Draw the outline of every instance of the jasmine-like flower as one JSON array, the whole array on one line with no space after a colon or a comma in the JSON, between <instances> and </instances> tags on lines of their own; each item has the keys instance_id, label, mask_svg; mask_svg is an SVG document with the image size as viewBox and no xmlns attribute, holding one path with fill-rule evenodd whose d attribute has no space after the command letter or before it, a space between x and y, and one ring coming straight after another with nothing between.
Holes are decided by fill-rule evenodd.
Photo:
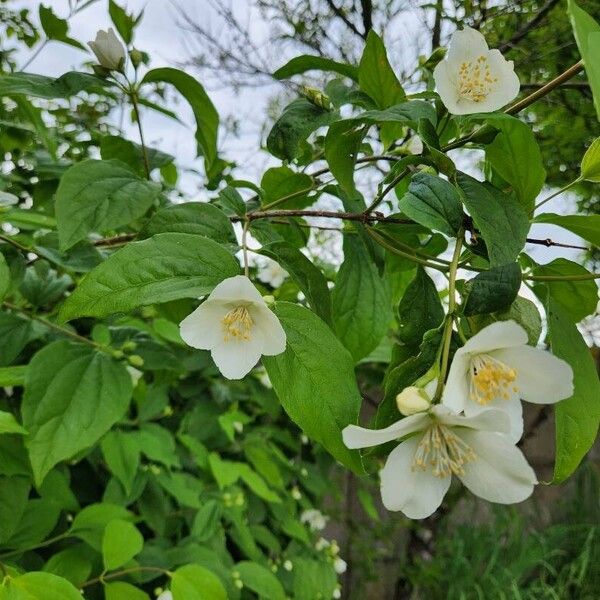
<instances>
[{"instance_id":1,"label":"jasmine-like flower","mask_svg":"<svg viewBox=\"0 0 600 600\"><path fill-rule=\"evenodd\" d=\"M301 513L300 518L300 522L308 524L311 530L316 531L320 531L326 528L327 522L329 518L317 509L307 509Z\"/></svg>"},{"instance_id":2,"label":"jasmine-like flower","mask_svg":"<svg viewBox=\"0 0 600 600\"><path fill-rule=\"evenodd\" d=\"M260 281L269 285L274 288L279 288L288 276L288 272L284 269L275 261L270 259L266 259L267 262L260 265L257 276Z\"/></svg>"},{"instance_id":3,"label":"jasmine-like flower","mask_svg":"<svg viewBox=\"0 0 600 600\"><path fill-rule=\"evenodd\" d=\"M509 429L509 419L503 411L491 409L472 417L455 414L448 407L438 404L426 412L420 412L404 418L383 430L370 430L351 424L342 431L344 443L350 448L365 448L397 440L401 442L390 454L380 474L382 501L387 510L400 511L411 519L421 519L429 516L439 507L455 475L473 494L492 502L507 504L521 502L532 493L537 478L520 450L516 447L507 433Z\"/></svg>"},{"instance_id":4,"label":"jasmine-like flower","mask_svg":"<svg viewBox=\"0 0 600 600\"><path fill-rule=\"evenodd\" d=\"M464 411L466 416L473 416L490 407L505 411L510 418L512 440L519 441L523 431L523 424L521 400L539 404L552 404L573 395L573 371L567 363L548 352L527 345L527 332L513 320L494 323L486 327L468 340L454 355L441 402L456 412Z\"/></svg>"},{"instance_id":5,"label":"jasmine-like flower","mask_svg":"<svg viewBox=\"0 0 600 600\"><path fill-rule=\"evenodd\" d=\"M222 374L229 379L242 379L256 364L262 355L278 355L286 349L286 335L277 317L268 307L258 291L247 277L239 275L226 279L217 285L213 291L203 303L180 323L180 333L183 340L192 347L211 351L212 358Z\"/></svg>"},{"instance_id":6,"label":"jasmine-like flower","mask_svg":"<svg viewBox=\"0 0 600 600\"><path fill-rule=\"evenodd\" d=\"M96 39L88 43L93 52L96 56L100 65L106 69L118 71L122 70L125 60L125 49L116 35L113 29L109 27L108 31L99 30L96 35Z\"/></svg>"},{"instance_id":7,"label":"jasmine-like flower","mask_svg":"<svg viewBox=\"0 0 600 600\"><path fill-rule=\"evenodd\" d=\"M462 30L456 31L452 37L446 58L437 65L434 71L434 78L437 90L443 103L451 114L458 115L498 111L517 96L520 88L520 82L514 70L514 62L505 60L499 50L490 50L483 35L472 28L466 27Z\"/></svg>"}]
</instances>

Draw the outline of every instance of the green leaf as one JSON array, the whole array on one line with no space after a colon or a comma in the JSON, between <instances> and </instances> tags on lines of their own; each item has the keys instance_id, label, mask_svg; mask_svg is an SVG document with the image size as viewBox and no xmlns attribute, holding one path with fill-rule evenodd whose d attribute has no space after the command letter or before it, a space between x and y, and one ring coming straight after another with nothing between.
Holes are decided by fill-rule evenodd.
<instances>
[{"instance_id":1,"label":"green leaf","mask_svg":"<svg viewBox=\"0 0 600 600\"><path fill-rule=\"evenodd\" d=\"M550 213L544 213L534 217L534 222L539 223L549 223L559 226L572 232L596 246L600 247L600 215L595 214L591 215L561 215Z\"/></svg>"},{"instance_id":2,"label":"green leaf","mask_svg":"<svg viewBox=\"0 0 600 600\"><path fill-rule=\"evenodd\" d=\"M23 425L30 432L26 444L28 449L36 484L40 484L51 468L59 462L70 458L93 445L126 412L132 392L131 378L124 365L103 354L81 345L59 340L46 346L34 356L27 371L22 407Z\"/></svg>"},{"instance_id":3,"label":"green leaf","mask_svg":"<svg viewBox=\"0 0 600 600\"><path fill-rule=\"evenodd\" d=\"M212 239L217 242L225 244L236 244L236 237L230 220L223 211L211 204L200 202L188 202L184 203L171 205L156 212L145 226L142 232L143 235L148 236L166 232L191 234L204 236Z\"/></svg>"},{"instance_id":4,"label":"green leaf","mask_svg":"<svg viewBox=\"0 0 600 600\"><path fill-rule=\"evenodd\" d=\"M79 588L89 577L92 571L92 564L97 558L94 551L88 546L82 543L77 543L53 554L45 564L43 570L66 579L71 582L74 586Z\"/></svg>"},{"instance_id":5,"label":"green leaf","mask_svg":"<svg viewBox=\"0 0 600 600\"><path fill-rule=\"evenodd\" d=\"M546 175L540 150L530 126L516 118L504 114L486 115L485 121L500 131L493 142L485 147L487 159L498 174L511 185L521 204L528 213L533 209L535 201L544 184Z\"/></svg>"},{"instance_id":6,"label":"green leaf","mask_svg":"<svg viewBox=\"0 0 600 600\"><path fill-rule=\"evenodd\" d=\"M323 598L332 598L337 585L337 576L331 564L320 560L312 560L302 557L294 558L293 565L294 565L293 574L293 596L294 600L313 600L320 596Z\"/></svg>"},{"instance_id":7,"label":"green leaf","mask_svg":"<svg viewBox=\"0 0 600 600\"><path fill-rule=\"evenodd\" d=\"M8 291L10 287L10 270L6 261L3 254L0 253L0 301L4 298Z\"/></svg>"},{"instance_id":8,"label":"green leaf","mask_svg":"<svg viewBox=\"0 0 600 600\"><path fill-rule=\"evenodd\" d=\"M63 321L82 316L103 316L117 312L125 312L140 306L183 298L197 298L210 292L221 280L239 274L239 263L228 251L216 242L201 236L179 233L161 233L143 241L131 243L113 254L103 263L87 274L62 307L60 316Z\"/></svg>"},{"instance_id":9,"label":"green leaf","mask_svg":"<svg viewBox=\"0 0 600 600\"><path fill-rule=\"evenodd\" d=\"M345 192L350 195L355 194L354 173L356 159L366 132L364 128L357 128L354 123L346 121L342 121L331 124L325 138L324 147L324 153L331 172Z\"/></svg>"},{"instance_id":10,"label":"green leaf","mask_svg":"<svg viewBox=\"0 0 600 600\"><path fill-rule=\"evenodd\" d=\"M488 183L482 183L463 173L459 173L457 177L459 187L463 192L462 199L483 239L486 244L491 268L514 262L525 244L529 223L526 212L519 202L512 196L504 193Z\"/></svg>"},{"instance_id":11,"label":"green leaf","mask_svg":"<svg viewBox=\"0 0 600 600\"><path fill-rule=\"evenodd\" d=\"M27 366L16 366L14 367L8 367L0 368L0 387L13 386L20 386L24 385L27 370Z\"/></svg>"},{"instance_id":12,"label":"green leaf","mask_svg":"<svg viewBox=\"0 0 600 600\"><path fill-rule=\"evenodd\" d=\"M358 80L360 89L370 96L381 110L397 104L403 102L406 98L404 91L393 70L388 60L386 50L382 40L372 29L368 34L367 41L358 68Z\"/></svg>"},{"instance_id":13,"label":"green leaf","mask_svg":"<svg viewBox=\"0 0 600 600\"><path fill-rule=\"evenodd\" d=\"M600 182L600 137L594 140L585 153L581 163L581 177L585 180L595 182Z\"/></svg>"},{"instance_id":14,"label":"green leaf","mask_svg":"<svg viewBox=\"0 0 600 600\"><path fill-rule=\"evenodd\" d=\"M113 570L126 564L142 550L144 546L144 539L140 532L131 522L125 520L117 519L109 522L104 531L102 546L103 563L106 570Z\"/></svg>"},{"instance_id":15,"label":"green leaf","mask_svg":"<svg viewBox=\"0 0 600 600\"><path fill-rule=\"evenodd\" d=\"M333 316L336 333L344 345L350 352L356 362L368 355L377 347L388 328L392 317L390 291L386 281L379 273L364 242L357 236L346 235L344 241L344 259L336 278L336 284L332 294Z\"/></svg>"},{"instance_id":16,"label":"green leaf","mask_svg":"<svg viewBox=\"0 0 600 600\"><path fill-rule=\"evenodd\" d=\"M550 296L547 307L549 336L552 353L569 363L573 369L574 377L574 392L573 396L558 403L555 408L556 436L556 456L553 483L564 481L577 467L585 455L595 442L600 421L600 384L597 371L590 350L569 315L559 303Z\"/></svg>"},{"instance_id":17,"label":"green leaf","mask_svg":"<svg viewBox=\"0 0 600 600\"><path fill-rule=\"evenodd\" d=\"M3 589L0 587L0 597L3 600L83 600L82 596L76 588L68 581L50 573L38 572L30 572L19 576L6 579L6 593L2 594Z\"/></svg>"},{"instance_id":18,"label":"green leaf","mask_svg":"<svg viewBox=\"0 0 600 600\"><path fill-rule=\"evenodd\" d=\"M0 514L2 514L2 519L0 519L0 544L2 544L11 538L20 523L26 507L30 489L30 485L29 478L17 476L11 477L0 476Z\"/></svg>"},{"instance_id":19,"label":"green leaf","mask_svg":"<svg viewBox=\"0 0 600 600\"><path fill-rule=\"evenodd\" d=\"M568 0L568 10L574 34L581 56L583 60L590 85L591 86L598 119L600 120L600 67L598 64L598 58L600 50L600 24L598 23L573 0Z\"/></svg>"},{"instance_id":20,"label":"green leaf","mask_svg":"<svg viewBox=\"0 0 600 600\"><path fill-rule=\"evenodd\" d=\"M426 119L435 125L437 121L437 117L434 107L428 102L416 100L400 103L384 110L368 110L346 121L357 123L377 124L396 123L410 126L416 128L421 119Z\"/></svg>"},{"instance_id":21,"label":"green leaf","mask_svg":"<svg viewBox=\"0 0 600 600\"><path fill-rule=\"evenodd\" d=\"M267 169L264 174L261 181L261 187L264 191L262 201L263 206L270 205L276 205L280 208L291 209L301 209L306 207L314 202L314 198L308 198L308 194L314 187L313 179L309 175L296 172L286 166Z\"/></svg>"},{"instance_id":22,"label":"green leaf","mask_svg":"<svg viewBox=\"0 0 600 600\"><path fill-rule=\"evenodd\" d=\"M101 442L101 448L103 456L107 466L111 472L122 484L126 494L130 494L136 477L140 461L140 450L138 438L135 433L130 433L118 430L108 432Z\"/></svg>"},{"instance_id":23,"label":"green leaf","mask_svg":"<svg viewBox=\"0 0 600 600\"><path fill-rule=\"evenodd\" d=\"M227 186L219 192L218 198L216 202L223 208L228 215L237 215L243 217L246 213L246 206L242 197L235 187Z\"/></svg>"},{"instance_id":24,"label":"green leaf","mask_svg":"<svg viewBox=\"0 0 600 600\"><path fill-rule=\"evenodd\" d=\"M42 28L48 39L62 42L82 50L86 50L84 46L77 41L68 36L68 24L67 20L59 18L52 10L52 8L40 4L39 9L39 17Z\"/></svg>"},{"instance_id":25,"label":"green leaf","mask_svg":"<svg viewBox=\"0 0 600 600\"><path fill-rule=\"evenodd\" d=\"M534 291L544 301L546 297L546 289L554 301L559 302L572 320L577 323L589 315L595 312L598 301L598 288L595 280L576 281L560 280L555 281L535 282ZM590 272L579 264L563 258L558 258L547 264L535 267L532 271L533 275L555 276L559 277L585 275Z\"/></svg>"},{"instance_id":26,"label":"green leaf","mask_svg":"<svg viewBox=\"0 0 600 600\"><path fill-rule=\"evenodd\" d=\"M173 85L184 97L189 103L195 116L197 127L195 136L198 144L198 154L204 156L207 171L217 158L217 138L219 122L219 116L213 104L201 84L188 74L178 69L165 67L151 70L143 78L142 83L154 83L163 82Z\"/></svg>"},{"instance_id":27,"label":"green leaf","mask_svg":"<svg viewBox=\"0 0 600 600\"><path fill-rule=\"evenodd\" d=\"M423 268L419 266L413 279L407 288L399 304L398 313L400 325L398 335L405 344L413 346L420 346L424 335L429 330L438 328L444 317L444 312L438 292L433 281Z\"/></svg>"},{"instance_id":28,"label":"green leaf","mask_svg":"<svg viewBox=\"0 0 600 600\"><path fill-rule=\"evenodd\" d=\"M51 99L58 98L69 98L82 91L101 91L104 86L113 85L110 81L85 73L69 72L55 79L41 75L20 72L0 76L0 96L11 96L17 94L24 94L28 96Z\"/></svg>"},{"instance_id":29,"label":"green leaf","mask_svg":"<svg viewBox=\"0 0 600 600\"><path fill-rule=\"evenodd\" d=\"M114 582L112 583L106 583L104 586L105 600L151 600L147 593L136 587L126 582Z\"/></svg>"},{"instance_id":30,"label":"green leaf","mask_svg":"<svg viewBox=\"0 0 600 600\"><path fill-rule=\"evenodd\" d=\"M276 241L265 245L260 249L260 253L278 262L290 275L304 294L311 308L327 323L331 324L331 299L327 282L321 271L301 252L285 241Z\"/></svg>"},{"instance_id":31,"label":"green leaf","mask_svg":"<svg viewBox=\"0 0 600 600\"><path fill-rule=\"evenodd\" d=\"M160 193L160 186L141 178L125 164L115 160L103 161L90 159L77 163L68 169L62 177L56 193L56 213L61 250L66 250L85 238L92 231L101 232L127 225L145 214Z\"/></svg>"},{"instance_id":32,"label":"green leaf","mask_svg":"<svg viewBox=\"0 0 600 600\"><path fill-rule=\"evenodd\" d=\"M84 541L97 551L101 552L105 527L114 520L133 520L133 515L128 511L124 507L108 503L98 503L89 505L82 509L74 518L71 528L70 533Z\"/></svg>"},{"instance_id":33,"label":"green leaf","mask_svg":"<svg viewBox=\"0 0 600 600\"><path fill-rule=\"evenodd\" d=\"M194 519L190 534L198 541L202 542L208 540L216 534L220 524L221 512L221 508L216 500L208 500L198 511Z\"/></svg>"},{"instance_id":34,"label":"green leaf","mask_svg":"<svg viewBox=\"0 0 600 600\"><path fill-rule=\"evenodd\" d=\"M235 570L239 573L244 586L256 593L259 597L265 600L286 600L286 595L282 585L274 574L264 566L250 561L243 561L235 564Z\"/></svg>"},{"instance_id":35,"label":"green leaf","mask_svg":"<svg viewBox=\"0 0 600 600\"><path fill-rule=\"evenodd\" d=\"M508 308L516 298L521 284L521 271L518 263L510 263L510 264L497 267L480 273L474 278L467 282L468 296L463 311L466 316L501 311Z\"/></svg>"},{"instance_id":36,"label":"green leaf","mask_svg":"<svg viewBox=\"0 0 600 600\"><path fill-rule=\"evenodd\" d=\"M297 305L281 302L276 304L275 311L287 335L287 348L281 355L263 357L263 363L282 405L292 420L300 426L308 436L320 443L338 460L357 473L363 472L358 452L347 449L342 440L341 431L346 425L357 422L361 401L354 374L354 362L348 352L323 322L309 310Z\"/></svg>"},{"instance_id":37,"label":"green leaf","mask_svg":"<svg viewBox=\"0 0 600 600\"><path fill-rule=\"evenodd\" d=\"M330 72L334 72L347 77L358 82L358 71L355 66L339 62L319 56L301 55L292 59L273 73L273 77L279 80L286 79L298 74L302 74L308 71L315 70Z\"/></svg>"},{"instance_id":38,"label":"green leaf","mask_svg":"<svg viewBox=\"0 0 600 600\"><path fill-rule=\"evenodd\" d=\"M283 160L291 161L296 157L300 143L305 140L314 131L320 127L326 126L336 118L336 113L318 106L303 98L298 98L288 105L274 125L267 138L267 148L272 155Z\"/></svg>"},{"instance_id":39,"label":"green leaf","mask_svg":"<svg viewBox=\"0 0 600 600\"><path fill-rule=\"evenodd\" d=\"M137 19L130 15L113 0L109 0L109 14L114 25L126 44L128 45L132 42L134 26L141 16L141 13Z\"/></svg>"},{"instance_id":40,"label":"green leaf","mask_svg":"<svg viewBox=\"0 0 600 600\"><path fill-rule=\"evenodd\" d=\"M13 414L5 411L0 411L0 434L12 433L15 434L27 434L27 431L18 423Z\"/></svg>"},{"instance_id":41,"label":"green leaf","mask_svg":"<svg viewBox=\"0 0 600 600\"><path fill-rule=\"evenodd\" d=\"M100 148L102 160L116 159L126 164L140 176L145 177L144 155L142 146L131 141L115 135L101 137ZM172 156L153 148L146 147L146 153L148 160L150 171L156 168L162 168L172 163L174 159Z\"/></svg>"},{"instance_id":42,"label":"green leaf","mask_svg":"<svg viewBox=\"0 0 600 600\"><path fill-rule=\"evenodd\" d=\"M173 600L227 600L227 593L220 580L216 575L203 566L189 564L179 568L172 574L171 589L173 596Z\"/></svg>"},{"instance_id":43,"label":"green leaf","mask_svg":"<svg viewBox=\"0 0 600 600\"><path fill-rule=\"evenodd\" d=\"M528 337L528 343L533 346L537 346L542 332L542 323L540 314L535 304L531 300L518 296L508 309L491 314L479 315L475 315L469 318L469 323L473 330L473 334L494 322L501 321L513 320L520 324L526 330Z\"/></svg>"},{"instance_id":44,"label":"green leaf","mask_svg":"<svg viewBox=\"0 0 600 600\"><path fill-rule=\"evenodd\" d=\"M462 226L463 220L463 213L459 195L455 187L447 181L425 172L420 172L413 176L407 192L400 200L399 207L402 212L416 222L430 229L439 231L450 237L455 237Z\"/></svg>"},{"instance_id":45,"label":"green leaf","mask_svg":"<svg viewBox=\"0 0 600 600\"><path fill-rule=\"evenodd\" d=\"M29 342L41 336L44 332L44 328L40 325L31 320L24 318L12 313L0 312L0 365L7 365L13 362Z\"/></svg>"}]
</instances>

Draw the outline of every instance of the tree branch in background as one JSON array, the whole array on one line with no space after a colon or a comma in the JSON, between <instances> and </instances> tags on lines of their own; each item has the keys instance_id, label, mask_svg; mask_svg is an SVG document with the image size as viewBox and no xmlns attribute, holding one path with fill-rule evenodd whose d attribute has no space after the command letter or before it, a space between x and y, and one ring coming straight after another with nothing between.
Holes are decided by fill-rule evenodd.
<instances>
[{"instance_id":1,"label":"tree branch in background","mask_svg":"<svg viewBox=\"0 0 600 600\"><path fill-rule=\"evenodd\" d=\"M435 11L435 16L434 23L432 31L431 46L431 50L432 52L441 45L441 30L443 11L443 0L437 0Z\"/></svg>"},{"instance_id":2,"label":"tree branch in background","mask_svg":"<svg viewBox=\"0 0 600 600\"><path fill-rule=\"evenodd\" d=\"M362 16L364 31L366 36L373 27L373 7L372 0L361 0Z\"/></svg>"},{"instance_id":3,"label":"tree branch in background","mask_svg":"<svg viewBox=\"0 0 600 600\"><path fill-rule=\"evenodd\" d=\"M361 33L355 25L347 17L342 9L336 6L333 0L326 0L327 4L335 15L354 33L364 39L366 39L367 32Z\"/></svg>"},{"instance_id":4,"label":"tree branch in background","mask_svg":"<svg viewBox=\"0 0 600 600\"><path fill-rule=\"evenodd\" d=\"M512 48L523 39L541 23L552 9L558 4L560 0L548 0L544 6L539 11L535 17L513 35L511 39L500 45L498 49L502 52L504 52Z\"/></svg>"}]
</instances>

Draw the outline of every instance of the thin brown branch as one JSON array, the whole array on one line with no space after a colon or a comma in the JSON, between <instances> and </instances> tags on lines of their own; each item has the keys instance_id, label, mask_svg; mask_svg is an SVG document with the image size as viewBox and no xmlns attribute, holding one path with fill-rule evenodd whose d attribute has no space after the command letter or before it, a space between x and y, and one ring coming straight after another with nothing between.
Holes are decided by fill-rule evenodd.
<instances>
[{"instance_id":1,"label":"thin brown branch","mask_svg":"<svg viewBox=\"0 0 600 600\"><path fill-rule=\"evenodd\" d=\"M334 14L336 16L354 33L365 40L368 32L363 33L360 31L352 21L350 21L341 8L337 6L332 0L326 0L327 5L328 5Z\"/></svg>"},{"instance_id":2,"label":"thin brown branch","mask_svg":"<svg viewBox=\"0 0 600 600\"><path fill-rule=\"evenodd\" d=\"M580 250L588 250L589 248L585 246L572 245L553 241L549 238L545 239L527 238L526 242L531 244L542 245L548 247L559 247Z\"/></svg>"}]
</instances>

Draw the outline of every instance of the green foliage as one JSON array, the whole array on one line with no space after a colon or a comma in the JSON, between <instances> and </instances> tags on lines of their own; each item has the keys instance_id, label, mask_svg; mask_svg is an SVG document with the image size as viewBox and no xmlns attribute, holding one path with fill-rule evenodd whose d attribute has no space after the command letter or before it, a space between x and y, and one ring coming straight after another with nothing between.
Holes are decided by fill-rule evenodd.
<instances>
[{"instance_id":1,"label":"green foliage","mask_svg":"<svg viewBox=\"0 0 600 600\"><path fill-rule=\"evenodd\" d=\"M521 271L517 263L512 263L507 265L496 267L481 273L467 283L468 289L468 294L463 313L468 316L501 311L509 307L516 298L521 285Z\"/></svg>"}]
</instances>

